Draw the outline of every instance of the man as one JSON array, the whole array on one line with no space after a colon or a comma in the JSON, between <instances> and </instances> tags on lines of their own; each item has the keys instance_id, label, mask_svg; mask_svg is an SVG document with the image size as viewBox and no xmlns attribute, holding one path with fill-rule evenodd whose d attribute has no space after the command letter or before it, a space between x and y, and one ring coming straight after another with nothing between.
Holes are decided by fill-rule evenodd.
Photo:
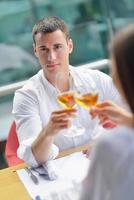
<instances>
[{"instance_id":1,"label":"man","mask_svg":"<svg viewBox=\"0 0 134 200\"><path fill-rule=\"evenodd\" d=\"M60 72L64 78L58 89L62 92L68 91L70 87L69 82L70 77L73 81L73 88L87 92L95 90L99 91L99 101L103 101L106 99L110 99L117 102L119 98L118 94L113 85L111 78L105 74L96 70L82 69L75 68L69 65L69 56L73 50L73 43L71 39L65 22L57 17L53 17L49 18L45 18L36 23L33 29L33 46L35 55L38 59L42 69L26 83L22 89L20 89L15 93L13 109L13 113L15 117L17 128L18 137L20 145L18 149L18 156L27 163L36 166L43 163L48 160L54 158L58 155L58 151L88 143L91 137L95 124L89 115L88 111L78 106L79 120L81 125L85 127L85 132L84 134L74 138L66 137L62 134L62 130L69 126L70 118L76 111L75 109L67 110L61 108L57 101L58 92L55 86L56 74Z\"/></svg>"}]
</instances>

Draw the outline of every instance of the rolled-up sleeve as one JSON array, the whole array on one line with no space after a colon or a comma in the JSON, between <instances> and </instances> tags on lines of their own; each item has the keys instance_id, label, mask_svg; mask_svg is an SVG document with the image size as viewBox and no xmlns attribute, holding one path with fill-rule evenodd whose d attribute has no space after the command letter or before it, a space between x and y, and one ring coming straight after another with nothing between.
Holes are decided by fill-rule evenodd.
<instances>
[{"instance_id":1,"label":"rolled-up sleeve","mask_svg":"<svg viewBox=\"0 0 134 200\"><path fill-rule=\"evenodd\" d=\"M20 145L17 152L18 157L23 160L28 164L34 167L38 166L38 163L35 158L32 152L32 148L31 148L33 140L33 137L32 139L28 139L23 141ZM50 153L48 159L49 160L51 160L57 157L59 153L59 148L54 144L52 144Z\"/></svg>"},{"instance_id":2,"label":"rolled-up sleeve","mask_svg":"<svg viewBox=\"0 0 134 200\"><path fill-rule=\"evenodd\" d=\"M28 164L33 166L37 166L38 164L32 152L32 150L31 148L34 141L38 136L40 133L43 127L42 122L40 118L40 114L39 111L40 109L37 95L33 92L35 91L28 90L24 88L22 92L22 90L16 92L15 95L13 105L13 112L16 124L17 130L17 134L19 142L19 147L17 151L17 154L19 158L23 160ZM48 160L50 159L54 159L58 154L59 153L59 149L56 145L52 144L50 154Z\"/></svg>"}]
</instances>

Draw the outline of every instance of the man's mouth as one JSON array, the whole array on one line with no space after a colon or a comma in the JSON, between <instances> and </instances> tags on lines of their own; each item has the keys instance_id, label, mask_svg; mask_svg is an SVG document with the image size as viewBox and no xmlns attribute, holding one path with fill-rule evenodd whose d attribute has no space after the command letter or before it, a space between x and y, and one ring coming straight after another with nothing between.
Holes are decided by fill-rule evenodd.
<instances>
[{"instance_id":1,"label":"man's mouth","mask_svg":"<svg viewBox=\"0 0 134 200\"><path fill-rule=\"evenodd\" d=\"M58 64L47 64L47 67L50 68L54 68L58 66Z\"/></svg>"}]
</instances>

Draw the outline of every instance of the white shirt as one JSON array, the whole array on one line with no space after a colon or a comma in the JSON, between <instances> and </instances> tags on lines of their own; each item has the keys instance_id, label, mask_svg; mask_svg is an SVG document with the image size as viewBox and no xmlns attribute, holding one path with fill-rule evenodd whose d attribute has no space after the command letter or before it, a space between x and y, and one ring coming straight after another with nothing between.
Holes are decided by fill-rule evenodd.
<instances>
[{"instance_id":1,"label":"white shirt","mask_svg":"<svg viewBox=\"0 0 134 200\"><path fill-rule=\"evenodd\" d=\"M29 79L25 85L20 89L16 91L14 99L13 108L13 112L17 128L17 132L20 145L18 149L18 157L25 161L25 162L34 166L38 165L32 153L31 148L32 143L39 134L44 126L48 123L51 112L62 107L57 103L57 96L58 92L54 86L46 80L41 69L36 75ZM120 99L117 91L113 85L111 78L105 74L97 70L77 68L70 66L70 73L73 79L74 85L73 87L80 91L89 92L97 90L99 94L99 102L103 101L107 99L111 99L117 103ZM64 136L61 132L56 136L49 159L56 157L59 151L69 148L81 145L89 142L92 133L95 126L95 124L91 118L88 111L78 105L78 111L79 121L74 119L74 123L79 123L84 126L86 130L84 134L80 136L73 138L69 138Z\"/></svg>"},{"instance_id":2,"label":"white shirt","mask_svg":"<svg viewBox=\"0 0 134 200\"><path fill-rule=\"evenodd\" d=\"M107 134L103 137L101 139L98 143L94 149L92 153L92 158L89 170L89 173L86 178L83 185L83 192L80 200L134 200L134 129L131 129L123 127L118 127L120 128L110 131L114 133Z\"/></svg>"}]
</instances>

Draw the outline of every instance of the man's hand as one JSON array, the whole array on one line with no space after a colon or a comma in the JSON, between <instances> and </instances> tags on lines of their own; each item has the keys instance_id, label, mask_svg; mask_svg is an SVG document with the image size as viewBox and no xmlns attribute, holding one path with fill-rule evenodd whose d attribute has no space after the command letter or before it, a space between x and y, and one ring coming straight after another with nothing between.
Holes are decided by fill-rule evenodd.
<instances>
[{"instance_id":1,"label":"man's hand","mask_svg":"<svg viewBox=\"0 0 134 200\"><path fill-rule=\"evenodd\" d=\"M86 149L81 152L87 157L85 158L89 158L91 150L90 148Z\"/></svg>"},{"instance_id":2,"label":"man's hand","mask_svg":"<svg viewBox=\"0 0 134 200\"><path fill-rule=\"evenodd\" d=\"M51 113L50 119L48 123L42 130L39 135L35 140L32 145L32 151L34 155L36 160L39 164L43 163L47 160L49 156L51 151L51 147L53 143L55 137L59 132L61 130L65 128L68 128L70 124L70 122L69 118L74 116L75 112L76 114L76 109L72 109L66 110L68 109L61 109L63 110L58 110Z\"/></svg>"},{"instance_id":3,"label":"man's hand","mask_svg":"<svg viewBox=\"0 0 134 200\"><path fill-rule=\"evenodd\" d=\"M51 113L50 119L46 127L45 126L46 134L50 136L51 135L53 136L59 133L60 130L67 128L71 126L71 122L70 118L75 116L76 110L77 109L61 109L63 110L58 110Z\"/></svg>"}]
</instances>

